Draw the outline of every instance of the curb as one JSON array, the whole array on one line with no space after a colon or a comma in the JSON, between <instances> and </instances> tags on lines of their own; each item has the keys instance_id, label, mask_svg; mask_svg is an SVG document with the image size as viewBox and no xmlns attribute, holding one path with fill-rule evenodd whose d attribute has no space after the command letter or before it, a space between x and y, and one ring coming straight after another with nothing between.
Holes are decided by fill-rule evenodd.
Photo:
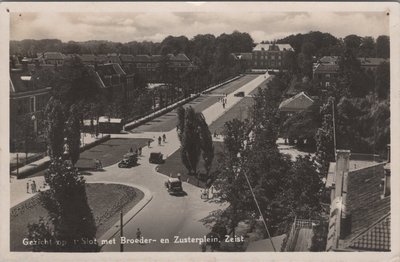
<instances>
[{"instance_id":1,"label":"curb","mask_svg":"<svg viewBox=\"0 0 400 262\"><path fill-rule=\"evenodd\" d=\"M97 183L102 184L100 183L107 184L119 184L129 186L137 189L143 192L144 196L142 200L138 203L130 210L123 216L123 224L124 226L129 222L152 200L153 196L151 192L148 189L138 185L129 183L125 183L108 181L96 181L90 182L86 181L86 183L93 183L93 184ZM118 220L114 225L101 236L97 239L100 240L108 240L115 236L120 230L119 227L120 223ZM102 245L99 243L100 248L107 244Z\"/></svg>"}]
</instances>

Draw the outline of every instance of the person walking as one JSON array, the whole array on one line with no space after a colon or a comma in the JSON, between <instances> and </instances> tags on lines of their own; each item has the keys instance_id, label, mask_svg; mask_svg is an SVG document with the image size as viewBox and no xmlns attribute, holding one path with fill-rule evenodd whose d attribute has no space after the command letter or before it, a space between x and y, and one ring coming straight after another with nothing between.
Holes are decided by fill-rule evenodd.
<instances>
[{"instance_id":1,"label":"person walking","mask_svg":"<svg viewBox=\"0 0 400 262\"><path fill-rule=\"evenodd\" d=\"M139 154L140 157L142 154L142 147L140 146L138 150Z\"/></svg>"},{"instance_id":2,"label":"person walking","mask_svg":"<svg viewBox=\"0 0 400 262\"><path fill-rule=\"evenodd\" d=\"M163 141L165 144L166 140L166 136L167 135L163 134Z\"/></svg>"},{"instance_id":3,"label":"person walking","mask_svg":"<svg viewBox=\"0 0 400 262\"><path fill-rule=\"evenodd\" d=\"M29 195L29 189L30 185L29 184L29 179L27 183L26 184L27 192Z\"/></svg>"},{"instance_id":4,"label":"person walking","mask_svg":"<svg viewBox=\"0 0 400 262\"><path fill-rule=\"evenodd\" d=\"M33 183L29 184L31 185L31 192L32 194L35 193L34 190L34 184Z\"/></svg>"},{"instance_id":5,"label":"person walking","mask_svg":"<svg viewBox=\"0 0 400 262\"><path fill-rule=\"evenodd\" d=\"M162 139L161 136L158 137L158 141L159 147L161 144Z\"/></svg>"},{"instance_id":6,"label":"person walking","mask_svg":"<svg viewBox=\"0 0 400 262\"><path fill-rule=\"evenodd\" d=\"M150 148L151 140L148 140L148 148Z\"/></svg>"}]
</instances>

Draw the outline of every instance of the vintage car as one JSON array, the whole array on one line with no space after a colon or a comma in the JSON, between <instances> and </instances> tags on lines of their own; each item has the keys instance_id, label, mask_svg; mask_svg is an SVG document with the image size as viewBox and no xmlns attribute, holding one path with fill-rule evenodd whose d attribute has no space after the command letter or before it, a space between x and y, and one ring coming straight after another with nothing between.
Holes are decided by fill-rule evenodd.
<instances>
[{"instance_id":1,"label":"vintage car","mask_svg":"<svg viewBox=\"0 0 400 262\"><path fill-rule=\"evenodd\" d=\"M133 153L128 153L124 155L122 160L119 162L118 167L121 168L128 168L136 165L138 160L137 154Z\"/></svg>"},{"instance_id":2,"label":"vintage car","mask_svg":"<svg viewBox=\"0 0 400 262\"><path fill-rule=\"evenodd\" d=\"M233 95L236 97L244 97L245 95L246 94L242 91L238 92Z\"/></svg>"},{"instance_id":3,"label":"vintage car","mask_svg":"<svg viewBox=\"0 0 400 262\"><path fill-rule=\"evenodd\" d=\"M174 195L182 194L183 192L182 183L180 179L176 178L169 178L165 183L165 185L169 193L169 194Z\"/></svg>"},{"instance_id":4,"label":"vintage car","mask_svg":"<svg viewBox=\"0 0 400 262\"><path fill-rule=\"evenodd\" d=\"M163 154L162 154L159 152L152 152L151 154L150 152L149 162L155 164L160 164L164 162L163 158Z\"/></svg>"}]
</instances>

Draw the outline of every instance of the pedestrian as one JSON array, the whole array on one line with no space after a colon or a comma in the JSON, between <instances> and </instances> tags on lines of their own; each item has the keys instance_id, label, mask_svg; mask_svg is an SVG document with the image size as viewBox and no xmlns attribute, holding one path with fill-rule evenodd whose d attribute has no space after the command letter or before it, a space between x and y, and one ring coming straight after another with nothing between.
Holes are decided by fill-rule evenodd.
<instances>
[{"instance_id":1,"label":"pedestrian","mask_svg":"<svg viewBox=\"0 0 400 262\"><path fill-rule=\"evenodd\" d=\"M34 190L34 185L35 184L31 183L31 190L32 194L35 193Z\"/></svg>"},{"instance_id":2,"label":"pedestrian","mask_svg":"<svg viewBox=\"0 0 400 262\"><path fill-rule=\"evenodd\" d=\"M225 103L223 101L223 105L222 103L223 106L223 109L225 109Z\"/></svg>"},{"instance_id":3,"label":"pedestrian","mask_svg":"<svg viewBox=\"0 0 400 262\"><path fill-rule=\"evenodd\" d=\"M27 193L29 193L29 189L30 185L29 184L29 179L27 183L26 182Z\"/></svg>"},{"instance_id":4,"label":"pedestrian","mask_svg":"<svg viewBox=\"0 0 400 262\"><path fill-rule=\"evenodd\" d=\"M161 145L161 141L162 139L160 135L158 138L158 144Z\"/></svg>"},{"instance_id":5,"label":"pedestrian","mask_svg":"<svg viewBox=\"0 0 400 262\"><path fill-rule=\"evenodd\" d=\"M37 192L37 188L35 180L34 179L32 183L33 187L33 193L36 193Z\"/></svg>"},{"instance_id":6,"label":"pedestrian","mask_svg":"<svg viewBox=\"0 0 400 262\"><path fill-rule=\"evenodd\" d=\"M148 148L150 148L151 140L148 140Z\"/></svg>"},{"instance_id":7,"label":"pedestrian","mask_svg":"<svg viewBox=\"0 0 400 262\"><path fill-rule=\"evenodd\" d=\"M137 147L135 151L136 155L139 155L139 149Z\"/></svg>"},{"instance_id":8,"label":"pedestrian","mask_svg":"<svg viewBox=\"0 0 400 262\"><path fill-rule=\"evenodd\" d=\"M166 140L166 136L167 135L163 134L163 141L165 144Z\"/></svg>"},{"instance_id":9,"label":"pedestrian","mask_svg":"<svg viewBox=\"0 0 400 262\"><path fill-rule=\"evenodd\" d=\"M139 154L141 157L142 153L142 147L139 147Z\"/></svg>"},{"instance_id":10,"label":"pedestrian","mask_svg":"<svg viewBox=\"0 0 400 262\"><path fill-rule=\"evenodd\" d=\"M140 228L137 228L136 234L136 238L139 239L141 238L141 233Z\"/></svg>"}]
</instances>

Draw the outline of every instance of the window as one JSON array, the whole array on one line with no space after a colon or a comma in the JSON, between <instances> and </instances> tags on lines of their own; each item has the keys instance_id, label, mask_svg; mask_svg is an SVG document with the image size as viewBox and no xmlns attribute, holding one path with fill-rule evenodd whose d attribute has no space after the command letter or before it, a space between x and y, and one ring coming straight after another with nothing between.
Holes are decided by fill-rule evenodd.
<instances>
[{"instance_id":1,"label":"window","mask_svg":"<svg viewBox=\"0 0 400 262\"><path fill-rule=\"evenodd\" d=\"M330 87L330 82L326 82L325 85L326 87Z\"/></svg>"},{"instance_id":2,"label":"window","mask_svg":"<svg viewBox=\"0 0 400 262\"><path fill-rule=\"evenodd\" d=\"M330 74L325 74L325 77L328 79L330 79Z\"/></svg>"},{"instance_id":3,"label":"window","mask_svg":"<svg viewBox=\"0 0 400 262\"><path fill-rule=\"evenodd\" d=\"M271 59L274 60L275 60L275 55L271 55Z\"/></svg>"},{"instance_id":4,"label":"window","mask_svg":"<svg viewBox=\"0 0 400 262\"><path fill-rule=\"evenodd\" d=\"M278 58L280 61L282 59L281 55L279 55Z\"/></svg>"}]
</instances>

